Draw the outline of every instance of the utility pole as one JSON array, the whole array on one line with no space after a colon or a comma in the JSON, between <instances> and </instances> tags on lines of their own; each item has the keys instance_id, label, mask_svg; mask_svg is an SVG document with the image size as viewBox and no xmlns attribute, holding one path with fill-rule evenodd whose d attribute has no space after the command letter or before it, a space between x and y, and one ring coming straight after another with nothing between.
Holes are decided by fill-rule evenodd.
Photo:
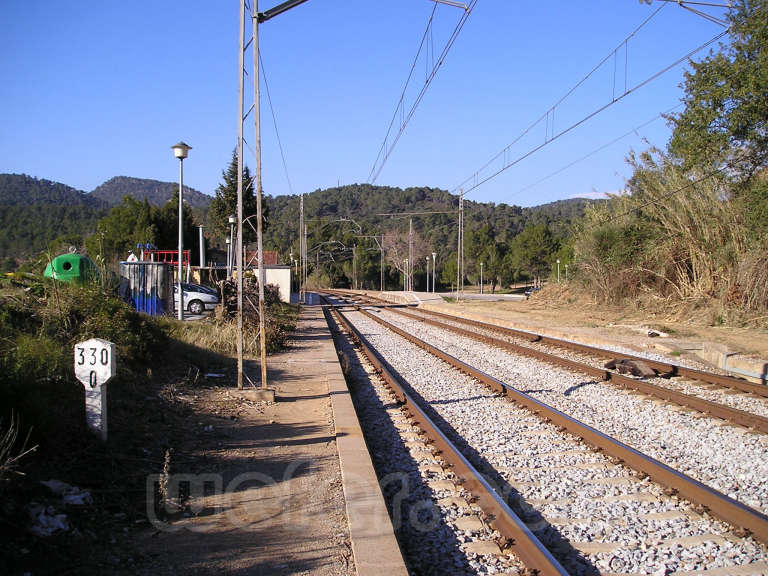
<instances>
[{"instance_id":1,"label":"utility pole","mask_svg":"<svg viewBox=\"0 0 768 576\"><path fill-rule=\"evenodd\" d=\"M461 242L460 252L461 258L461 283L460 281L461 289L462 296L464 292L465 268L464 245L464 213L463 194L462 192L461 201Z\"/></svg>"},{"instance_id":2,"label":"utility pole","mask_svg":"<svg viewBox=\"0 0 768 576\"><path fill-rule=\"evenodd\" d=\"M463 292L463 196L464 192L460 189L459 198L458 225L457 259L457 273L456 296L457 302L460 298L460 293Z\"/></svg>"},{"instance_id":3,"label":"utility pole","mask_svg":"<svg viewBox=\"0 0 768 576\"><path fill-rule=\"evenodd\" d=\"M267 382L265 311L264 300L265 269L263 255L263 243L262 178L260 116L260 93L259 40L258 29L260 24L306 1L307 0L288 0L263 13L258 12L258 0L252 0L248 5L249 15L251 19L251 36L246 43L246 32L245 19L247 0L240 0L240 27L239 31L238 76L239 91L238 96L238 141L237 146L238 166L237 213L237 387L242 390L243 370L243 282L245 270L243 264L243 183L242 178L243 164L243 140L245 120L252 110L254 114L254 153L256 165L257 213L257 257L259 269L259 323L261 350L261 388L266 388ZM246 114L244 104L245 54L248 47L252 47L253 63L253 103Z\"/></svg>"},{"instance_id":4,"label":"utility pole","mask_svg":"<svg viewBox=\"0 0 768 576\"><path fill-rule=\"evenodd\" d=\"M436 267L436 253L432 252L433 273L432 282L432 292L434 295L435 291L435 287Z\"/></svg>"},{"instance_id":5,"label":"utility pole","mask_svg":"<svg viewBox=\"0 0 768 576\"><path fill-rule=\"evenodd\" d=\"M382 241L379 247L380 247L380 290L382 293L385 289L384 282L384 254L383 250L384 236L382 233Z\"/></svg>"},{"instance_id":6,"label":"utility pole","mask_svg":"<svg viewBox=\"0 0 768 576\"><path fill-rule=\"evenodd\" d=\"M413 252L413 236L412 217L409 221L409 247L408 270L408 290L413 290L412 279L412 272L414 263Z\"/></svg>"},{"instance_id":7,"label":"utility pole","mask_svg":"<svg viewBox=\"0 0 768 576\"><path fill-rule=\"evenodd\" d=\"M257 257L259 273L258 285L259 333L260 349L261 389L267 389L267 368L265 306L264 287L266 283L266 274L263 253L262 165L261 158L260 103L259 37L258 32L259 21L258 6L258 0L253 0L253 47L254 121L256 165L257 205ZM238 199L238 308L240 348L242 349L242 335L243 285L245 270L243 264L242 228L243 220L242 194Z\"/></svg>"},{"instance_id":8,"label":"utility pole","mask_svg":"<svg viewBox=\"0 0 768 576\"><path fill-rule=\"evenodd\" d=\"M239 60L238 76L239 84L238 107L238 130L237 153L238 160L237 175L237 220L240 232L242 230L243 190L243 144L245 116L244 111L244 78L246 73L244 63L245 52L246 48L245 41L245 0L240 0L239 38ZM242 269L241 266L238 270L237 295L237 336L236 340L237 352L237 389L243 389L243 335L242 312ZM234 245L230 242L231 249L234 250ZM242 234L238 234L238 238L242 238ZM243 264L240 259L238 265Z\"/></svg>"},{"instance_id":9,"label":"utility pole","mask_svg":"<svg viewBox=\"0 0 768 576\"><path fill-rule=\"evenodd\" d=\"M301 277L298 278L299 286L299 302L304 304L304 283L303 279L305 266L305 254L304 211L304 196L301 192L300 199L300 217L299 228L300 248L299 259L301 262Z\"/></svg>"}]
</instances>

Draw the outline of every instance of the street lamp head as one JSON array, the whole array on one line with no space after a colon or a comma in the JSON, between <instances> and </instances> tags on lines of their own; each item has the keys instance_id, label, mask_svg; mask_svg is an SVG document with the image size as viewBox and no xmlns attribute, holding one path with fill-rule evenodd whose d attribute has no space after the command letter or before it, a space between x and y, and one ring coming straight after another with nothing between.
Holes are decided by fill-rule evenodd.
<instances>
[{"instance_id":1,"label":"street lamp head","mask_svg":"<svg viewBox=\"0 0 768 576\"><path fill-rule=\"evenodd\" d=\"M236 223L236 219L234 215L230 215L228 218L228 221L230 225L232 225Z\"/></svg>"},{"instance_id":2,"label":"street lamp head","mask_svg":"<svg viewBox=\"0 0 768 576\"><path fill-rule=\"evenodd\" d=\"M556 262L558 264L560 264L561 260L560 262L560 259L557 259Z\"/></svg>"},{"instance_id":3,"label":"street lamp head","mask_svg":"<svg viewBox=\"0 0 768 576\"><path fill-rule=\"evenodd\" d=\"M175 157L181 160L185 159L188 155L188 151L192 148L182 141L170 147L173 149Z\"/></svg>"},{"instance_id":4,"label":"street lamp head","mask_svg":"<svg viewBox=\"0 0 768 576\"><path fill-rule=\"evenodd\" d=\"M436 257L436 252L432 252L432 255L433 261Z\"/></svg>"}]
</instances>

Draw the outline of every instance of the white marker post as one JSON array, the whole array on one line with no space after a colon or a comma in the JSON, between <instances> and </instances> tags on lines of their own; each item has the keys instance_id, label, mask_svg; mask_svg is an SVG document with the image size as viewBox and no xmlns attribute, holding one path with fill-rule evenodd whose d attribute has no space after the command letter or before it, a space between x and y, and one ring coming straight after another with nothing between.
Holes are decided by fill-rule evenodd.
<instances>
[{"instance_id":1,"label":"white marker post","mask_svg":"<svg viewBox=\"0 0 768 576\"><path fill-rule=\"evenodd\" d=\"M99 434L103 441L107 441L107 399L106 384L116 372L115 344L102 339L95 338L76 344L74 351L74 365L75 377L85 386L85 398L86 420L88 426L94 433Z\"/></svg>"}]
</instances>

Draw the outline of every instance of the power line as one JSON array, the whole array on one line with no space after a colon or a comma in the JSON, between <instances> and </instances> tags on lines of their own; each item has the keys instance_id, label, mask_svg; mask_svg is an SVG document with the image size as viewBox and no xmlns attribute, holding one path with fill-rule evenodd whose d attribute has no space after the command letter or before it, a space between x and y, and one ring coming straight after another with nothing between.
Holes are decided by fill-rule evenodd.
<instances>
[{"instance_id":1,"label":"power line","mask_svg":"<svg viewBox=\"0 0 768 576\"><path fill-rule=\"evenodd\" d=\"M377 213L376 216L402 217L406 217L416 215L444 214L454 213L456 211L453 210L449 211L429 211L409 212L387 213Z\"/></svg>"},{"instance_id":2,"label":"power line","mask_svg":"<svg viewBox=\"0 0 768 576\"><path fill-rule=\"evenodd\" d=\"M727 8L729 9L733 6L730 2L727 4L708 2L695 1L683 0L655 0L662 2L673 3L681 5L687 4L704 6L711 7Z\"/></svg>"},{"instance_id":3,"label":"power line","mask_svg":"<svg viewBox=\"0 0 768 576\"><path fill-rule=\"evenodd\" d=\"M262 77L264 81L268 102L272 117L283 166L286 179L290 194L293 195L293 191L285 157L284 151L278 129L276 117L271 98L269 87L267 80L265 68L262 61L261 52L259 52L259 60Z\"/></svg>"},{"instance_id":4,"label":"power line","mask_svg":"<svg viewBox=\"0 0 768 576\"><path fill-rule=\"evenodd\" d=\"M452 190L453 192L462 187L468 182L473 181L472 185L465 189L465 195L517 164L599 114L631 94L675 67L689 59L695 54L727 35L727 29L664 68L648 77L634 86L627 89L617 97L615 96L608 102L556 134L548 135L543 143L536 146L527 152L511 161L506 161L506 153L517 140L505 148L471 176ZM505 162L502 167L483 179L479 179L480 172L503 154Z\"/></svg>"},{"instance_id":5,"label":"power line","mask_svg":"<svg viewBox=\"0 0 768 576\"><path fill-rule=\"evenodd\" d=\"M391 131L398 113L402 109L407 89L428 35L431 29L432 23L439 3L435 2L417 51L412 63L406 80L398 102L394 111L388 127L385 136L373 165L369 174L369 182L379 160L385 152L387 140Z\"/></svg>"},{"instance_id":6,"label":"power line","mask_svg":"<svg viewBox=\"0 0 768 576\"><path fill-rule=\"evenodd\" d=\"M532 188L572 167L622 140L663 117L684 104L681 103L663 112L658 114L652 118L617 137L564 166L531 184L520 189L516 192L510 195L510 197L515 196Z\"/></svg>"},{"instance_id":7,"label":"power line","mask_svg":"<svg viewBox=\"0 0 768 576\"><path fill-rule=\"evenodd\" d=\"M524 137L534 128L543 121L547 121L547 138L549 134L549 117L552 116L552 125L554 131L554 115L556 108L566 100L612 57L615 58L618 52L622 47L626 47L629 40L631 39L655 17L665 6L664 4L658 8L638 26L607 55L557 101L551 106L538 118L526 128L509 144L489 160L482 166L471 176L453 188L452 192L464 187L472 180L477 178L478 174L484 170L501 156L505 156L509 149Z\"/></svg>"},{"instance_id":8,"label":"power line","mask_svg":"<svg viewBox=\"0 0 768 576\"><path fill-rule=\"evenodd\" d=\"M448 40L441 53L425 80L424 84L407 114L403 115L405 94L418 58L424 46L425 41L431 28L437 3L436 1L418 50L399 100L378 154L369 174L368 180L371 184L375 183L385 164L398 142L411 118L448 54L478 1L479 0L471 0L469 4L465 6L463 14ZM400 127L391 144L388 148L386 144L399 111L401 115Z\"/></svg>"}]
</instances>

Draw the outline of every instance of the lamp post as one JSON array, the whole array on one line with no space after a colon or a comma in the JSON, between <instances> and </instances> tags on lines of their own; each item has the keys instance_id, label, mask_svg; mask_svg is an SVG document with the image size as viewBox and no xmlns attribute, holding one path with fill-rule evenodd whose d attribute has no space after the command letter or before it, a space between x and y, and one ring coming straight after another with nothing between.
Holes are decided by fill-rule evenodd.
<instances>
[{"instance_id":1,"label":"lamp post","mask_svg":"<svg viewBox=\"0 0 768 576\"><path fill-rule=\"evenodd\" d=\"M383 248L384 236L382 233L382 241L380 245L379 244L380 250L380 290L382 293L385 289L384 263L384 255Z\"/></svg>"},{"instance_id":2,"label":"lamp post","mask_svg":"<svg viewBox=\"0 0 768 576\"><path fill-rule=\"evenodd\" d=\"M560 281L560 260L559 257L556 261L557 265L557 278L558 284Z\"/></svg>"},{"instance_id":3,"label":"lamp post","mask_svg":"<svg viewBox=\"0 0 768 576\"><path fill-rule=\"evenodd\" d=\"M233 273L235 256L234 228L236 222L236 218L233 214L228 217L228 221L230 226L230 250L228 260L228 278L231 278Z\"/></svg>"},{"instance_id":4,"label":"lamp post","mask_svg":"<svg viewBox=\"0 0 768 576\"><path fill-rule=\"evenodd\" d=\"M200 224L199 229L199 238L200 256L199 260L201 269L205 267L205 249L204 230L204 226ZM202 275L202 269L201 271L201 277Z\"/></svg>"},{"instance_id":5,"label":"lamp post","mask_svg":"<svg viewBox=\"0 0 768 576\"><path fill-rule=\"evenodd\" d=\"M568 264L565 264L565 276L566 284L568 281Z\"/></svg>"},{"instance_id":6,"label":"lamp post","mask_svg":"<svg viewBox=\"0 0 768 576\"><path fill-rule=\"evenodd\" d=\"M432 251L432 257L433 267L432 265L433 270L432 287L432 291L434 294L435 290L435 286L436 266L435 268L436 253Z\"/></svg>"},{"instance_id":7,"label":"lamp post","mask_svg":"<svg viewBox=\"0 0 768 576\"><path fill-rule=\"evenodd\" d=\"M188 151L192 148L182 141L171 147L175 157L179 159L180 164L179 181L178 208L178 277L177 281L178 299L177 316L178 320L183 320L183 295L182 286L183 264L183 160L188 157Z\"/></svg>"},{"instance_id":8,"label":"lamp post","mask_svg":"<svg viewBox=\"0 0 768 576\"><path fill-rule=\"evenodd\" d=\"M480 264L480 294L482 295L484 291L483 286L483 268L484 264L482 261Z\"/></svg>"},{"instance_id":9,"label":"lamp post","mask_svg":"<svg viewBox=\"0 0 768 576\"><path fill-rule=\"evenodd\" d=\"M227 237L225 240L227 247L227 280L231 279L232 273L232 265L231 267L232 259L232 254L231 250L232 248L232 244L231 237Z\"/></svg>"}]
</instances>

